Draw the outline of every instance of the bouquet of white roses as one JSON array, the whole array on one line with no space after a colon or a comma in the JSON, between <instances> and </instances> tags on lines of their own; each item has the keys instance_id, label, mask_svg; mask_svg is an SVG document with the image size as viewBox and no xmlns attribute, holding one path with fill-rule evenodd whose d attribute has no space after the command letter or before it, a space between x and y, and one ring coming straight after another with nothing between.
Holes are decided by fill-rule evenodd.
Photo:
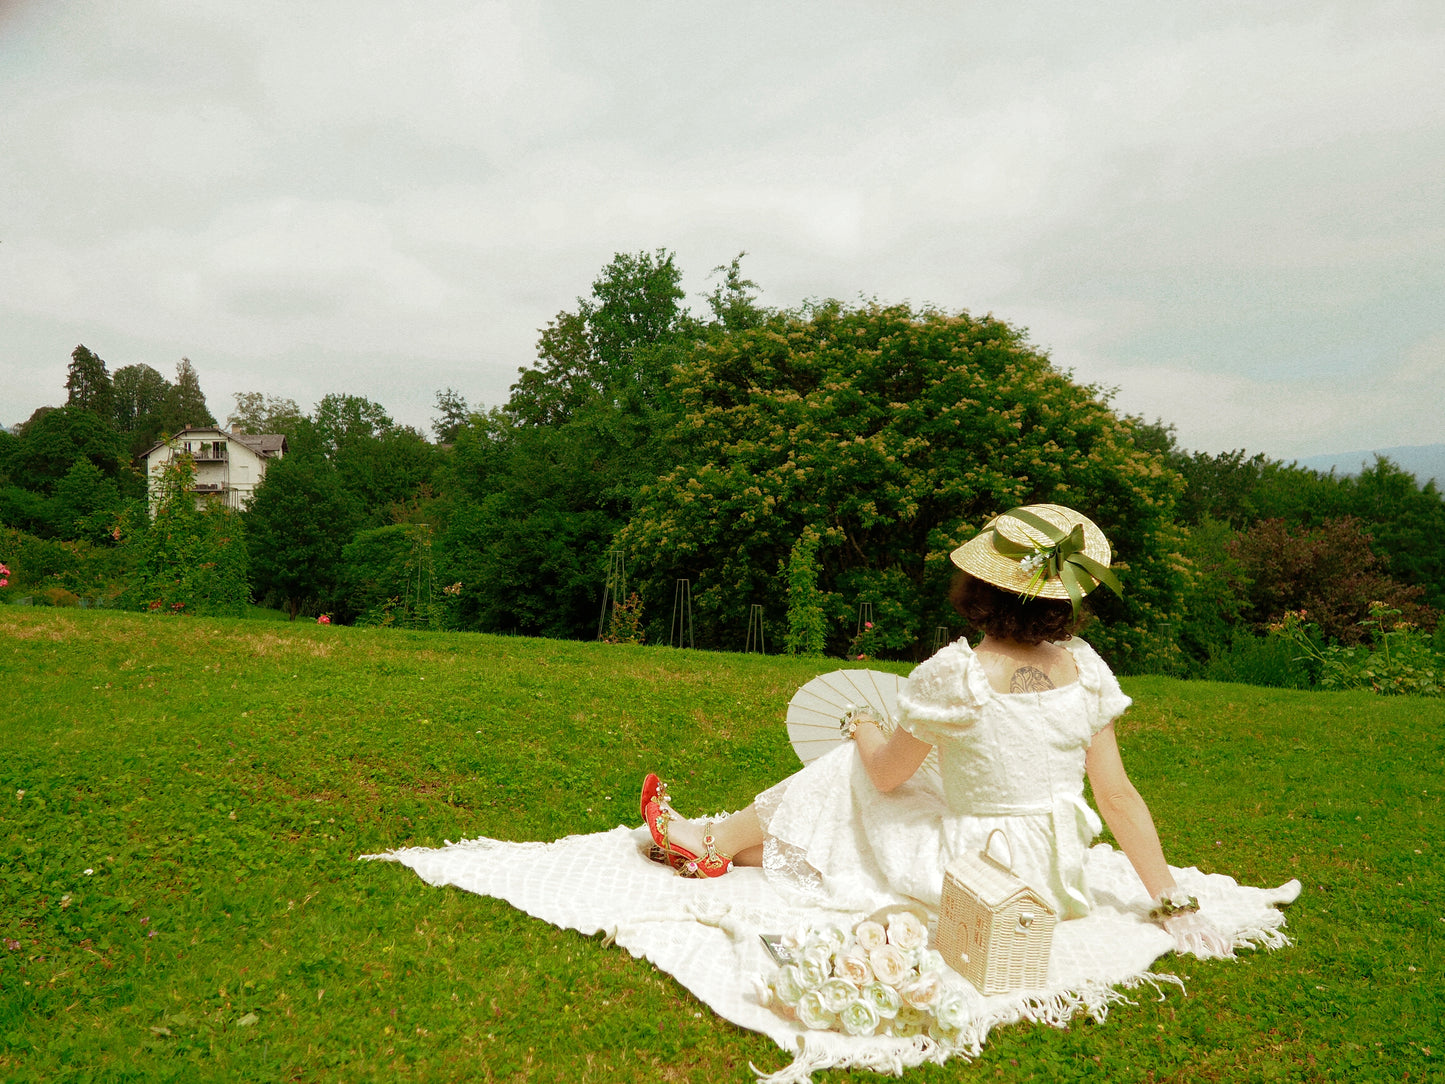
<instances>
[{"instance_id":1,"label":"bouquet of white roses","mask_svg":"<svg viewBox=\"0 0 1445 1084\"><path fill-rule=\"evenodd\" d=\"M781 938L781 955L785 961L772 976L754 978L758 1002L813 1029L832 1029L851 1035L883 1035L906 1037L926 1033L944 1042L956 1038L967 1016L961 996L944 984L946 965L940 953L927 947L928 930L913 912L903 911L887 915L886 924L869 919L859 923L849 934L835 926L802 927Z\"/></svg>"}]
</instances>

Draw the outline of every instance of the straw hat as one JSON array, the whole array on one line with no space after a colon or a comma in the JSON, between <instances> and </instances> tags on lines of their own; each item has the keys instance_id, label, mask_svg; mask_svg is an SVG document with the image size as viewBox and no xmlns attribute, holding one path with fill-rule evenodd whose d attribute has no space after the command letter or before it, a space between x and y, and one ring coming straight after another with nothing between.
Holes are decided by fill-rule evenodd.
<instances>
[{"instance_id":1,"label":"straw hat","mask_svg":"<svg viewBox=\"0 0 1445 1084\"><path fill-rule=\"evenodd\" d=\"M952 563L977 578L1027 598L1070 599L1076 610L1085 595L1102 583L1119 595L1122 590L1110 569L1111 551L1109 542L1097 525L1076 510L1056 504L1038 504L1013 508L990 521L977 536L951 552Z\"/></svg>"}]
</instances>

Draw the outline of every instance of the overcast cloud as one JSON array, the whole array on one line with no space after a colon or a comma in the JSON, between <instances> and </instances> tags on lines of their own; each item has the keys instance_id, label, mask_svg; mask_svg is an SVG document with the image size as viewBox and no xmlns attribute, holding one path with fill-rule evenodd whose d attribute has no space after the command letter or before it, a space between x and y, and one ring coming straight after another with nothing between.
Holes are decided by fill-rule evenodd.
<instances>
[{"instance_id":1,"label":"overcast cloud","mask_svg":"<svg viewBox=\"0 0 1445 1084\"><path fill-rule=\"evenodd\" d=\"M62 401L70 350L83 342L116 368L143 361L170 376L182 355L194 361L213 413L223 420L239 390L291 397L306 409L330 391L365 395L427 432L436 390L453 386L477 406L501 403L547 320L574 303L616 251L674 249L694 299L709 289L708 271L746 249L744 269L774 306L832 295L990 312L1018 326L1077 379L1117 388L1116 407L1176 424L1182 445L1211 452L1243 447L1278 457L1445 441L1445 209L1441 180L1445 151L1445 4L1417 3L866 3L457 2L156 0L0 3L0 425Z\"/></svg>"}]
</instances>

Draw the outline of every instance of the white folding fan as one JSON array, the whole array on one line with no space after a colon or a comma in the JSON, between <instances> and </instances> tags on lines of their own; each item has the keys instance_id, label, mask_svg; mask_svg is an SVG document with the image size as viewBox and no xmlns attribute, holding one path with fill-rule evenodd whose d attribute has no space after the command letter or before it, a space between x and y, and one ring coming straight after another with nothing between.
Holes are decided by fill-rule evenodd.
<instances>
[{"instance_id":1,"label":"white folding fan","mask_svg":"<svg viewBox=\"0 0 1445 1084\"><path fill-rule=\"evenodd\" d=\"M802 762L806 765L837 747L843 739L840 729L840 719L851 709L867 707L876 715L885 734L891 734L897 724L897 698L906 678L888 672L865 669L841 669L818 676L800 688L790 701L785 719L791 744ZM937 776L939 771L936 749L931 751L920 770Z\"/></svg>"}]
</instances>

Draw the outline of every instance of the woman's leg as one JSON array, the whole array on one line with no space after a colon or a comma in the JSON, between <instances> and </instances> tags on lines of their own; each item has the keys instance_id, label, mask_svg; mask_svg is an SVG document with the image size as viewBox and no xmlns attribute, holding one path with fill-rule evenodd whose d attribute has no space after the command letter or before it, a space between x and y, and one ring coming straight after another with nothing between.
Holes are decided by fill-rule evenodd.
<instances>
[{"instance_id":1,"label":"woman's leg","mask_svg":"<svg viewBox=\"0 0 1445 1084\"><path fill-rule=\"evenodd\" d=\"M726 818L713 822L714 847L720 854L730 856L736 866L762 866L764 833L754 805L750 806ZM668 826L670 842L700 856L704 851L703 838L706 822L686 821L677 816Z\"/></svg>"},{"instance_id":2,"label":"woman's leg","mask_svg":"<svg viewBox=\"0 0 1445 1084\"><path fill-rule=\"evenodd\" d=\"M750 805L744 809L720 822L715 823L713 831L716 847L721 853L731 855L735 864L743 866L761 866L763 862L763 851L764 833L754 805Z\"/></svg>"}]
</instances>

